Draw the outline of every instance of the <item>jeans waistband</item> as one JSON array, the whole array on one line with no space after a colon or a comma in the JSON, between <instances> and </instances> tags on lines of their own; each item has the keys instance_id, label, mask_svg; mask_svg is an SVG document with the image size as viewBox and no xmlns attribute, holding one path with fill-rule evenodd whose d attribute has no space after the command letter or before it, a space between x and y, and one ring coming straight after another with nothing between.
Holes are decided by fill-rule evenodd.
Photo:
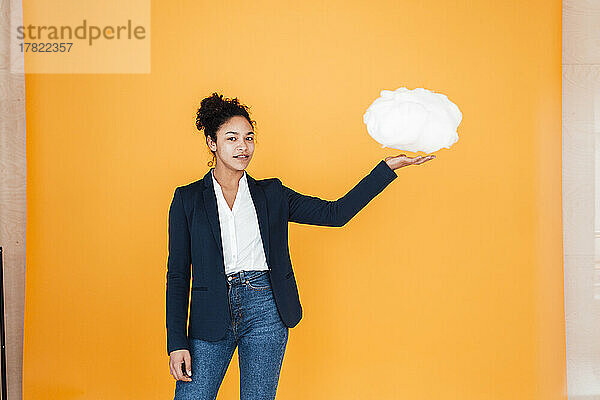
<instances>
[{"instance_id":1,"label":"jeans waistband","mask_svg":"<svg viewBox=\"0 0 600 400\"><path fill-rule=\"evenodd\" d=\"M226 275L228 284L230 285L237 284L248 281L252 281L268 273L268 270L242 270L237 272Z\"/></svg>"}]
</instances>

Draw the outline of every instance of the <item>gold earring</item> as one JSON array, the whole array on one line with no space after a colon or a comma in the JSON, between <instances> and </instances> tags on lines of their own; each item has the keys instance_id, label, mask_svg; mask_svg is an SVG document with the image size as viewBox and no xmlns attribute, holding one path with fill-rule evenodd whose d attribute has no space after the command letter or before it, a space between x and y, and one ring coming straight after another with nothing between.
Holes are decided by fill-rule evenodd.
<instances>
[{"instance_id":1,"label":"gold earring","mask_svg":"<svg viewBox=\"0 0 600 400\"><path fill-rule=\"evenodd\" d=\"M212 167L213 166L215 162L215 157L213 153L212 161L211 159L208 163L207 162L208 167Z\"/></svg>"}]
</instances>

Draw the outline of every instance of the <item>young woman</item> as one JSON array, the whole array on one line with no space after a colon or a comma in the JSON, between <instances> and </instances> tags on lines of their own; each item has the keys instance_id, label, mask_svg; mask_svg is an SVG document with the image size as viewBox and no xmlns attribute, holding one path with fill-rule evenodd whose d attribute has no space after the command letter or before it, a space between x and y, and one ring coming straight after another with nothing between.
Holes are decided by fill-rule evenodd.
<instances>
[{"instance_id":1,"label":"young woman","mask_svg":"<svg viewBox=\"0 0 600 400\"><path fill-rule=\"evenodd\" d=\"M288 337L288 330L296 325L303 316L288 247L288 222L327 226L343 226L396 177L394 170L404 166L420 164L436 156L407 157L403 154L383 160L344 196L333 202L301 194L283 185L279 178L255 179L245 172L255 151L254 121L250 119L247 106L241 105L237 99L227 99L215 93L203 99L197 112L196 125L200 131L204 130L207 146L214 156L208 167L214 166L202 179L176 188L169 211L169 247L166 296L167 353L170 357L170 372L176 380L175 400L194 399L215 399L236 346L238 350L240 375L240 396L242 400L274 399ZM190 311L188 328L188 304Z\"/></svg>"}]
</instances>

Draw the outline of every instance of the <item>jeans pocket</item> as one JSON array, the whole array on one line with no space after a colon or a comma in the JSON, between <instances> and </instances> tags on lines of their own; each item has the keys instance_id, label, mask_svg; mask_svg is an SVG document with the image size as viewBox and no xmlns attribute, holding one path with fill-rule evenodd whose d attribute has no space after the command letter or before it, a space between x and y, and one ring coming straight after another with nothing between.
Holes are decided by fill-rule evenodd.
<instances>
[{"instance_id":1,"label":"jeans pocket","mask_svg":"<svg viewBox=\"0 0 600 400\"><path fill-rule=\"evenodd\" d=\"M250 279L246 281L247 287L253 290L266 290L271 288L270 279L268 273L264 273L256 277Z\"/></svg>"}]
</instances>

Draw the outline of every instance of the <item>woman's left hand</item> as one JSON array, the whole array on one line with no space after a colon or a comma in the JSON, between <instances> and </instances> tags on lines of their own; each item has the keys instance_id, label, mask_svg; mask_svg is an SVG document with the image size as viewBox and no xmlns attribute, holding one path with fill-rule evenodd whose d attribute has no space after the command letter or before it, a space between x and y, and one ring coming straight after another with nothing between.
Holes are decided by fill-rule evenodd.
<instances>
[{"instance_id":1,"label":"woman's left hand","mask_svg":"<svg viewBox=\"0 0 600 400\"><path fill-rule=\"evenodd\" d=\"M392 170L393 170L409 165L417 165L433 159L437 157L435 155L423 156L412 157L408 157L404 154L401 154L397 156L390 156L385 158L384 160Z\"/></svg>"}]
</instances>

